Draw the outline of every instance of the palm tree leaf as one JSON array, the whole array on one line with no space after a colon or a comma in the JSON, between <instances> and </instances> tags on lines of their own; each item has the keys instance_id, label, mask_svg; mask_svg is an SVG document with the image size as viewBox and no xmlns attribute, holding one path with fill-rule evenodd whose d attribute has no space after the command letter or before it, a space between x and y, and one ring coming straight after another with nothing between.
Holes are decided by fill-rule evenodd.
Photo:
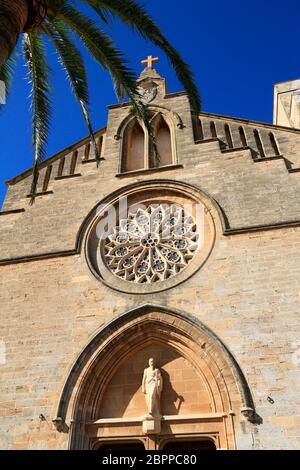
<instances>
[{"instance_id":1,"label":"palm tree leaf","mask_svg":"<svg viewBox=\"0 0 300 470\"><path fill-rule=\"evenodd\" d=\"M112 22L113 18L113 16L110 11L109 11L106 9L99 6L99 2L96 0L92 1L86 0L81 0L81 3L85 3L92 7L92 8L100 17L103 22L107 25L108 25Z\"/></svg>"},{"instance_id":2,"label":"palm tree leaf","mask_svg":"<svg viewBox=\"0 0 300 470\"><path fill-rule=\"evenodd\" d=\"M136 92L136 75L127 66L123 55L114 45L112 41L99 27L94 21L77 10L73 8L69 2L65 2L64 6L61 11L58 17L67 24L82 41L87 50L92 56L104 69L109 71L112 77L117 96L121 101L126 95L131 98Z\"/></svg>"},{"instance_id":3,"label":"palm tree leaf","mask_svg":"<svg viewBox=\"0 0 300 470\"><path fill-rule=\"evenodd\" d=\"M140 102L137 87L136 78L135 74L126 67L122 54L114 45L110 38L106 36L92 20L73 8L67 1L58 17L64 22L77 34L84 44L87 49L94 58L105 70L109 70L113 80L117 94L120 99L128 96L132 104L132 108L137 116L144 122L157 157L159 159L157 148L150 123L147 116L144 105Z\"/></svg>"},{"instance_id":4,"label":"palm tree leaf","mask_svg":"<svg viewBox=\"0 0 300 470\"><path fill-rule=\"evenodd\" d=\"M84 2L96 7L99 6L109 11L123 22L128 25L141 34L143 38L150 41L166 53L167 57L174 69L178 78L188 93L191 106L195 113L199 114L201 107L201 99L190 68L182 59L180 55L164 36L158 27L148 14L145 9L134 0L84 0Z\"/></svg>"},{"instance_id":5,"label":"palm tree leaf","mask_svg":"<svg viewBox=\"0 0 300 470\"><path fill-rule=\"evenodd\" d=\"M16 64L16 53L12 54L14 55L11 55L7 62L0 67L0 81L4 82L5 86L6 100L10 92L13 78L14 70L14 68ZM0 104L0 112L3 108L3 105Z\"/></svg>"},{"instance_id":6,"label":"palm tree leaf","mask_svg":"<svg viewBox=\"0 0 300 470\"><path fill-rule=\"evenodd\" d=\"M98 6L92 6L93 10L97 13L105 24L108 25L110 24L112 20L112 16L108 10L101 8Z\"/></svg>"},{"instance_id":7,"label":"palm tree leaf","mask_svg":"<svg viewBox=\"0 0 300 470\"><path fill-rule=\"evenodd\" d=\"M51 107L49 79L49 74L50 70L46 61L46 51L39 31L35 30L32 32L24 34L23 43L23 48L24 54L28 68L28 73L29 79L32 85L32 94L31 92L33 119L32 118L33 132L34 160L33 171L33 178L31 188L31 203L33 203L36 194L36 190L39 174L39 165L43 160L46 154L46 148L51 118Z\"/></svg>"},{"instance_id":8,"label":"palm tree leaf","mask_svg":"<svg viewBox=\"0 0 300 470\"><path fill-rule=\"evenodd\" d=\"M82 56L78 49L70 39L70 29L61 21L55 18L52 18L45 22L42 28L52 42L58 54L60 62L68 78L73 92L81 108L92 142L97 162L99 165L100 159L100 154L97 146L91 121L89 111L89 97L87 77L85 68Z\"/></svg>"},{"instance_id":9,"label":"palm tree leaf","mask_svg":"<svg viewBox=\"0 0 300 470\"><path fill-rule=\"evenodd\" d=\"M46 21L43 26L43 30L50 39L56 50L61 65L67 74L73 93L78 97L88 103L89 99L87 80L87 76L82 56L79 50L71 40L69 28L59 20L53 18Z\"/></svg>"}]
</instances>

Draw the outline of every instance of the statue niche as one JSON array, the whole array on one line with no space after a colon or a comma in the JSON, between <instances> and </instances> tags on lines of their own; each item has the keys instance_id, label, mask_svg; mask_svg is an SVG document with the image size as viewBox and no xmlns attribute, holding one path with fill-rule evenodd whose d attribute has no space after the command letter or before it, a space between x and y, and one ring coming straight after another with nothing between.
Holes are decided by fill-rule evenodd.
<instances>
[{"instance_id":1,"label":"statue niche","mask_svg":"<svg viewBox=\"0 0 300 470\"><path fill-rule=\"evenodd\" d=\"M145 417L159 420L162 416L178 415L178 416L212 412L213 406L209 392L201 376L187 360L177 351L166 345L154 343L141 349L122 361L112 375L104 392L96 414L97 418L106 419ZM148 362L150 367L144 367Z\"/></svg>"}]
</instances>

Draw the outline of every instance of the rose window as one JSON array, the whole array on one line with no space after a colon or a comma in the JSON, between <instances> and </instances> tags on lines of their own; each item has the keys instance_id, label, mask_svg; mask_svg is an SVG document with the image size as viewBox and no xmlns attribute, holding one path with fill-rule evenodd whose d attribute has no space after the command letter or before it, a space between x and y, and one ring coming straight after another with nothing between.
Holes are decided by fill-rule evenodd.
<instances>
[{"instance_id":1,"label":"rose window","mask_svg":"<svg viewBox=\"0 0 300 470\"><path fill-rule=\"evenodd\" d=\"M184 270L193 258L198 247L198 237L197 228L193 218L186 214L182 206L165 204L157 205L152 204L129 214L127 219L122 219L119 224L107 238L104 243L104 257L106 264L113 274L125 280L137 283L153 283L165 280Z\"/></svg>"}]
</instances>

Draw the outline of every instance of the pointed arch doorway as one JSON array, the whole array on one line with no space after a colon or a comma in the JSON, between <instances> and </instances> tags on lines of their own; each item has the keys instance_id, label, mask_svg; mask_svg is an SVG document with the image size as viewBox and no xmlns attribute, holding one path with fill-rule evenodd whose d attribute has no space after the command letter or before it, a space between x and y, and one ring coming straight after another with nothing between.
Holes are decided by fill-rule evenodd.
<instances>
[{"instance_id":1,"label":"pointed arch doorway","mask_svg":"<svg viewBox=\"0 0 300 470\"><path fill-rule=\"evenodd\" d=\"M119 317L97 333L78 358L66 382L58 408L58 417L63 422L70 422L69 449L82 449L135 448L144 448L148 450L171 449L177 446L187 450L235 449L235 420L240 418L241 410L254 410L250 392L242 372L229 352L217 337L198 320L186 314L155 306L146 305ZM142 376L150 357L154 357L163 377L163 390L161 396L161 419L153 424L146 419L147 411L145 397L142 392Z\"/></svg>"}]
</instances>

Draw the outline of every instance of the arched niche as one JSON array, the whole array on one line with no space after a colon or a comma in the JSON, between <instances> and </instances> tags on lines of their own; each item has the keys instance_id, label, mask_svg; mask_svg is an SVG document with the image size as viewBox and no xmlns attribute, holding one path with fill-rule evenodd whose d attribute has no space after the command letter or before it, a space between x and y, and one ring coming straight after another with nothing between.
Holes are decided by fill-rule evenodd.
<instances>
[{"instance_id":1,"label":"arched niche","mask_svg":"<svg viewBox=\"0 0 300 470\"><path fill-rule=\"evenodd\" d=\"M102 443L133 438L137 436L143 437L143 416L147 411L144 397L140 389L143 371L147 364L147 358L154 355L164 378L164 387L161 401L163 418L160 432L155 441L157 448L166 440L183 439L187 436L191 439L212 439L218 449L235 449L235 421L239 422L242 412L253 418L255 414L251 393L241 370L233 357L221 341L207 328L195 318L183 313L156 306L145 305L121 316L99 331L78 357L66 381L60 400L57 419L62 423L70 423L70 436L69 445L71 449L90 449Z\"/></svg>"},{"instance_id":2,"label":"arched niche","mask_svg":"<svg viewBox=\"0 0 300 470\"><path fill-rule=\"evenodd\" d=\"M168 124L161 113L157 113L154 117L151 123L153 129L153 133L156 140L157 149L159 154L159 161L157 160L154 152L150 144L150 167L157 167L169 165L173 164L174 158L173 160L174 149L172 143L172 139L171 130Z\"/></svg>"},{"instance_id":3,"label":"arched niche","mask_svg":"<svg viewBox=\"0 0 300 470\"><path fill-rule=\"evenodd\" d=\"M154 358L161 371L163 382L163 392L161 398L161 411L163 416L171 416L196 415L200 413L212 413L217 408L209 386L201 370L194 366L189 357L187 357L163 335L159 339L158 335L152 335L151 339L145 341L126 356L122 357L119 364L112 374L102 395L98 402L98 408L95 412L95 416L101 419L142 417L146 412L146 404L141 385L141 376L144 368L147 367L149 358ZM148 330L146 334L148 336L150 332Z\"/></svg>"},{"instance_id":4,"label":"arched niche","mask_svg":"<svg viewBox=\"0 0 300 470\"><path fill-rule=\"evenodd\" d=\"M136 118L133 118L128 124L126 128L124 133L123 150L122 160L123 172L132 171L142 169L145 167L145 135L144 130Z\"/></svg>"},{"instance_id":5,"label":"arched niche","mask_svg":"<svg viewBox=\"0 0 300 470\"><path fill-rule=\"evenodd\" d=\"M175 121L179 121L177 128L182 130L182 124L179 117L173 113L165 109L161 109L157 107L153 108L149 107L148 112L149 122L151 126L159 154L159 159L155 153L153 145L143 122L136 117L128 116L120 126L116 135L116 139L121 141L121 159L120 172L127 172L166 166L177 163Z\"/></svg>"}]
</instances>

